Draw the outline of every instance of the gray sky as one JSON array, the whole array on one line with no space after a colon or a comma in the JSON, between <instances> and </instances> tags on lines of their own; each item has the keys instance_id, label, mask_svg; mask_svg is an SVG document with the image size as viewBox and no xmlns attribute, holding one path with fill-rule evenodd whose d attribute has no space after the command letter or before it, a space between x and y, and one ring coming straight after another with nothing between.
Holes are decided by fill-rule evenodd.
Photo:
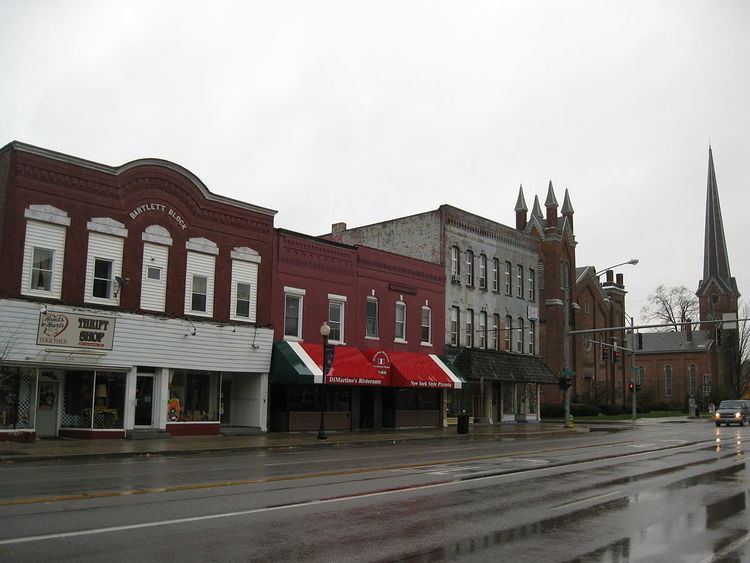
<instances>
[{"instance_id":1,"label":"gray sky","mask_svg":"<svg viewBox=\"0 0 750 563\"><path fill-rule=\"evenodd\" d=\"M536 193L543 202L551 178L560 204L568 187L575 210L578 264L601 268L636 257L640 265L624 267L630 314L636 314L658 283L696 288L702 272L708 142L712 143L732 271L745 298L750 298L750 262L742 244L741 219L747 217L750 138L750 3L745 1L435 1L265 1L261 2L73 1L0 0L0 145L17 140L115 166L137 158L154 157L172 160L198 175L212 192L279 210L275 225L312 234L328 232L333 221L355 226L429 210L445 202L512 226L519 183L523 184L529 208Z\"/></svg>"}]
</instances>

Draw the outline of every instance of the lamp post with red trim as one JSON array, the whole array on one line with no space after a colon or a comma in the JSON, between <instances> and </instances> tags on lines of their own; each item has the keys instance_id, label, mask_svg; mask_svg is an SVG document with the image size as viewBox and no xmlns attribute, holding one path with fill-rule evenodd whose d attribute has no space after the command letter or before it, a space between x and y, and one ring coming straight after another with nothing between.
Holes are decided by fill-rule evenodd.
<instances>
[{"instance_id":1,"label":"lamp post with red trim","mask_svg":"<svg viewBox=\"0 0 750 563\"><path fill-rule=\"evenodd\" d=\"M321 389L322 392L320 412L320 424L317 439L323 440L327 439L324 424L324 417L326 401L325 384L325 379L330 369L329 363L328 346L328 340L331 330L331 328L325 320L324 321L320 328L320 333L323 339L323 345L322 349L323 353L323 371Z\"/></svg>"}]
</instances>

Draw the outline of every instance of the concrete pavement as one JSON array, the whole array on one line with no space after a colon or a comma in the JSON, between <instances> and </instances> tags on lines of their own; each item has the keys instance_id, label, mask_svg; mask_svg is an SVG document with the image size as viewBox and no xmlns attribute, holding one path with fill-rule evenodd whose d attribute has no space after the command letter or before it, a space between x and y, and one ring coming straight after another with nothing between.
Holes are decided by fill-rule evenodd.
<instances>
[{"instance_id":1,"label":"concrete pavement","mask_svg":"<svg viewBox=\"0 0 750 563\"><path fill-rule=\"evenodd\" d=\"M632 422L626 421L604 424L578 423L571 429L564 428L561 421L539 423L491 425L487 424L472 424L467 435L457 434L457 427L345 432L329 432L327 440L317 440L317 433L262 433L250 435L228 435L161 438L145 440L102 439L98 440L38 439L32 443L0 442L0 463L63 460L111 457L126 457L248 451L262 449L320 448L353 447L373 444L395 444L419 441L452 439L461 440L489 439L493 440L540 439L551 438L602 429L613 430L632 427ZM706 422L685 417L678 417L671 419L638 419L637 425L665 422Z\"/></svg>"}]
</instances>

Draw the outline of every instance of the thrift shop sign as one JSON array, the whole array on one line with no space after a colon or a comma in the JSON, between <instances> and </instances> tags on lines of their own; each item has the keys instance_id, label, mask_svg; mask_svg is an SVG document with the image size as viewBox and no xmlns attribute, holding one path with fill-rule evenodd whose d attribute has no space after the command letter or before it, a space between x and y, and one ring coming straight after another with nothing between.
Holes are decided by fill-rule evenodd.
<instances>
[{"instance_id":1,"label":"thrift shop sign","mask_svg":"<svg viewBox=\"0 0 750 563\"><path fill-rule=\"evenodd\" d=\"M104 350L112 350L115 330L115 318L48 311L40 314L37 338L37 344L43 346L55 346Z\"/></svg>"}]
</instances>

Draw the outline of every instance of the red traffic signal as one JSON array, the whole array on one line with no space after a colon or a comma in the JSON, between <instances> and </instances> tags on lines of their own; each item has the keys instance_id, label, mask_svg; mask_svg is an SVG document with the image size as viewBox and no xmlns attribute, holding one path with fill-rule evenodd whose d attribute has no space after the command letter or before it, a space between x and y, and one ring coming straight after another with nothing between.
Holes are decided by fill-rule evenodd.
<instances>
[{"instance_id":1,"label":"red traffic signal","mask_svg":"<svg viewBox=\"0 0 750 563\"><path fill-rule=\"evenodd\" d=\"M631 383L628 384L628 388L631 393L633 392L635 388L635 384L631 382Z\"/></svg>"}]
</instances>

